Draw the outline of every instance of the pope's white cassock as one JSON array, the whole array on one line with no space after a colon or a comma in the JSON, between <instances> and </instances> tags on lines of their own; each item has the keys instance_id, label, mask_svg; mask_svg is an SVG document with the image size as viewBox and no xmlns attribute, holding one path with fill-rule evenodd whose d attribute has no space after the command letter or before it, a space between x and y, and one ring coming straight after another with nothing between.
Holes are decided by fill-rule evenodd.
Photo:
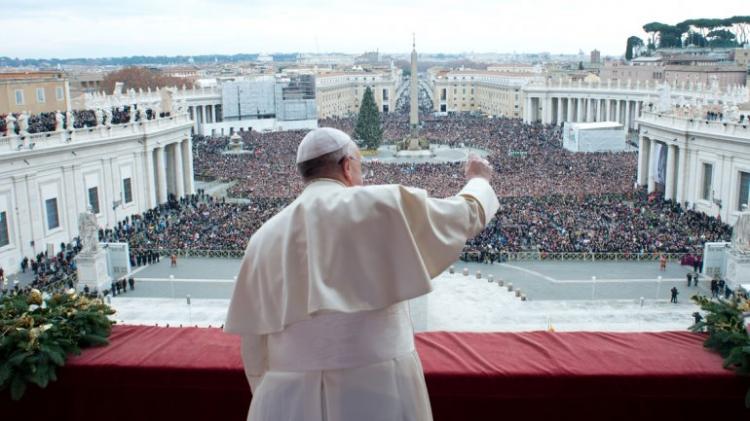
<instances>
[{"instance_id":1,"label":"pope's white cassock","mask_svg":"<svg viewBox=\"0 0 750 421\"><path fill-rule=\"evenodd\" d=\"M444 199L429 198L425 190L394 185L348 187L332 179L319 179L310 183L295 201L263 225L249 242L230 304L225 330L242 336L241 352L253 394L248 420L363 421L431 420L432 416L422 369L415 347L407 300L431 292L431 280L455 262L466 241L481 232L500 206L494 191L484 178L472 178L456 197Z\"/></svg>"}]
</instances>

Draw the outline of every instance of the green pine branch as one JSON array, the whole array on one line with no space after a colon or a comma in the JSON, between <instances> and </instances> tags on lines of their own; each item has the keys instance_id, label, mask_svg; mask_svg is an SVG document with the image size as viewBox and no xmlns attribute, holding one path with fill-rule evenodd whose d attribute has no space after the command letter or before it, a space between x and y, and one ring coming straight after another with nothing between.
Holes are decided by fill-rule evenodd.
<instances>
[{"instance_id":1,"label":"green pine branch","mask_svg":"<svg viewBox=\"0 0 750 421\"><path fill-rule=\"evenodd\" d=\"M57 381L56 370L64 365L69 355L80 353L82 348L106 344L113 322L107 317L115 312L98 299L89 299L78 295L72 290L65 294L56 294L44 300L39 290L32 290L29 294L8 295L0 298L0 390L9 389L12 399L17 400L23 396L30 382L44 389L51 381Z\"/></svg>"}]
</instances>

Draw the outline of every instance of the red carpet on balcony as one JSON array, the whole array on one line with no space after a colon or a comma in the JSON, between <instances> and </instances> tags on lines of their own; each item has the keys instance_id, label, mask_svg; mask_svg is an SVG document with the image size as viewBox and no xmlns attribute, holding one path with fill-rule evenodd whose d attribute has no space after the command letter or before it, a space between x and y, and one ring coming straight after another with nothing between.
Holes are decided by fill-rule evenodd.
<instances>
[{"instance_id":1,"label":"red carpet on balcony","mask_svg":"<svg viewBox=\"0 0 750 421\"><path fill-rule=\"evenodd\" d=\"M703 336L686 332L647 333L557 333L541 332L519 333L470 333L432 332L417 335L417 347L423 363L435 420L556 419L711 419L750 419L750 411L744 408L743 400L750 381L722 368L720 356L702 348ZM59 372L59 379L44 390L32 386L20 402L12 402L5 390L0 395L0 417L10 420L52 419L57 420L244 420L251 397L242 369L238 338L225 334L218 329L115 326L109 346L86 350L82 355L70 359L68 365Z\"/></svg>"}]
</instances>

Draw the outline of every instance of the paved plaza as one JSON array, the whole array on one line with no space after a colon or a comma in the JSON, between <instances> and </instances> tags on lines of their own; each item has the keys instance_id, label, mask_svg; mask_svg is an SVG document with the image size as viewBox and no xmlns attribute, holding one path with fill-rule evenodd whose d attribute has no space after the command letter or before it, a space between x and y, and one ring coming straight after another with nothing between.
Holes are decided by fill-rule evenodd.
<instances>
[{"instance_id":1,"label":"paved plaza","mask_svg":"<svg viewBox=\"0 0 750 421\"><path fill-rule=\"evenodd\" d=\"M570 262L528 261L488 264L459 262L454 263L454 268L459 273L466 267L473 277L477 271L481 271L483 278L492 273L494 279L512 283L526 294L529 300L590 300L635 299L639 298L669 300L669 289L676 286L680 292L679 298L684 301L695 292L707 293L708 281L703 280L700 287L687 288L685 275L691 269L674 263L668 264L666 271L660 271L657 262L606 262L574 261ZM176 267L170 267L168 259L162 259L159 263L138 269L134 273L138 286L136 290L128 293L128 297L179 298L189 294L195 298L228 299L231 295L234 278L239 271L240 259L204 258L180 258Z\"/></svg>"},{"instance_id":2,"label":"paved plaza","mask_svg":"<svg viewBox=\"0 0 750 421\"><path fill-rule=\"evenodd\" d=\"M687 288L685 278L688 269L671 263L663 273L655 262L526 262L485 264L456 262L456 274L445 273L434 280L434 292L410 302L415 331L442 330L475 331L519 331L553 329L560 331L588 330L601 331L651 331L684 330L692 324L691 314L699 309L688 299L695 293L707 293L705 286ZM116 320L130 324L139 324L219 326L223 324L240 260L212 258L180 258L176 267L170 267L169 260L135 270L136 289L110 299L117 311ZM529 301L523 301L507 288L508 281L527 295ZM674 285L680 290L679 303L669 303L669 291ZM486 281L490 273L496 280L503 280L504 286ZM464 267L470 271L469 277L462 274ZM476 271L481 271L481 279L476 278Z\"/></svg>"}]
</instances>

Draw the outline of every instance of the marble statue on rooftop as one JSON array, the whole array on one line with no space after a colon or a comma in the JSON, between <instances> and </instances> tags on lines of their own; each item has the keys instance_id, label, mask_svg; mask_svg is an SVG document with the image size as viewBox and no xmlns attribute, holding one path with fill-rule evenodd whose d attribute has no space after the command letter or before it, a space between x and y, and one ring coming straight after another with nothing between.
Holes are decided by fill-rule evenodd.
<instances>
[{"instance_id":1,"label":"marble statue on rooftop","mask_svg":"<svg viewBox=\"0 0 750 421\"><path fill-rule=\"evenodd\" d=\"M746 207L739 215L733 229L731 244L733 250L745 254L750 254L750 211Z\"/></svg>"},{"instance_id":2,"label":"marble statue on rooftop","mask_svg":"<svg viewBox=\"0 0 750 421\"><path fill-rule=\"evenodd\" d=\"M111 109L108 107L104 109L104 117L105 115L103 122L105 126L110 127L112 123L113 114L112 113Z\"/></svg>"},{"instance_id":3,"label":"marble statue on rooftop","mask_svg":"<svg viewBox=\"0 0 750 421\"><path fill-rule=\"evenodd\" d=\"M172 89L166 88L160 90L160 105L162 112L167 113L172 113L173 101L174 93Z\"/></svg>"},{"instance_id":4,"label":"marble statue on rooftop","mask_svg":"<svg viewBox=\"0 0 750 421\"><path fill-rule=\"evenodd\" d=\"M75 129L74 125L75 121L75 117L71 111L67 111L66 114L67 126L66 128L71 131Z\"/></svg>"},{"instance_id":5,"label":"marble statue on rooftop","mask_svg":"<svg viewBox=\"0 0 750 421\"><path fill-rule=\"evenodd\" d=\"M16 118L11 114L13 113L9 113L5 118L6 128L6 133L5 131L6 136L8 136L15 135L16 122Z\"/></svg>"},{"instance_id":6,"label":"marble statue on rooftop","mask_svg":"<svg viewBox=\"0 0 750 421\"><path fill-rule=\"evenodd\" d=\"M737 105L735 104L731 104L728 108L725 114L725 117L728 121L736 123L739 122L739 109Z\"/></svg>"},{"instance_id":7,"label":"marble statue on rooftop","mask_svg":"<svg viewBox=\"0 0 750 421\"><path fill-rule=\"evenodd\" d=\"M20 114L17 120L18 122L19 133L22 135L28 134L28 126L29 128L28 119L28 115L26 111L25 111L21 113Z\"/></svg>"},{"instance_id":8,"label":"marble statue on rooftop","mask_svg":"<svg viewBox=\"0 0 750 421\"><path fill-rule=\"evenodd\" d=\"M102 125L103 115L103 113L101 109L100 108L96 108L94 112L95 114L96 121L96 125L98 126Z\"/></svg>"},{"instance_id":9,"label":"marble statue on rooftop","mask_svg":"<svg viewBox=\"0 0 750 421\"><path fill-rule=\"evenodd\" d=\"M98 224L96 216L93 212L92 206L88 206L88 211L80 213L78 223L80 240L82 245L81 255L93 255L97 253L99 249L98 228Z\"/></svg>"},{"instance_id":10,"label":"marble statue on rooftop","mask_svg":"<svg viewBox=\"0 0 750 421\"><path fill-rule=\"evenodd\" d=\"M61 131L64 129L63 124L63 116L62 114L58 109L55 113L55 131Z\"/></svg>"},{"instance_id":11,"label":"marble statue on rooftop","mask_svg":"<svg viewBox=\"0 0 750 421\"><path fill-rule=\"evenodd\" d=\"M671 93L671 87L666 83L661 84L658 89L659 99L657 110L659 112L668 112L672 110Z\"/></svg>"}]
</instances>

